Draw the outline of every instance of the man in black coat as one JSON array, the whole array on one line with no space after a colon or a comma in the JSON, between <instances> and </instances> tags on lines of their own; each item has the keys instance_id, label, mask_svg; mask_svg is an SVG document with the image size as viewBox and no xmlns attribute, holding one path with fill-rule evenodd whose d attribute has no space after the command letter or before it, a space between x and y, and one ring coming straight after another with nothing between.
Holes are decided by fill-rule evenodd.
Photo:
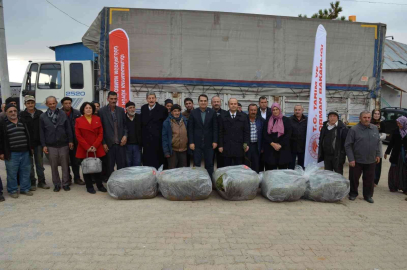
<instances>
[{"instance_id":1,"label":"man in black coat","mask_svg":"<svg viewBox=\"0 0 407 270\"><path fill-rule=\"evenodd\" d=\"M84 181L80 179L79 169L80 165L80 161L76 158L76 154L78 143L75 134L75 129L76 119L80 117L81 117L81 113L77 110L73 108L72 107L72 99L69 97L65 97L61 99L62 109L65 113L70 123L74 140L74 149L73 149L69 151L70 161L70 166L74 175L74 183L80 185L85 185Z\"/></svg>"},{"instance_id":2,"label":"man in black coat","mask_svg":"<svg viewBox=\"0 0 407 270\"><path fill-rule=\"evenodd\" d=\"M28 95L24 96L24 102L26 109L20 112L20 118L27 124L33 150L34 155L31 161L31 170L30 174L31 184L31 191L36 190L36 181L34 167L38 178L38 187L40 188L47 189L51 188L45 183L45 178L43 162L43 154L40 137L40 117L43 112L35 108L35 97Z\"/></svg>"},{"instance_id":3,"label":"man in black coat","mask_svg":"<svg viewBox=\"0 0 407 270\"><path fill-rule=\"evenodd\" d=\"M107 162L109 166L107 176L108 178L114 170L115 164L119 170L126 167L126 146L128 133L126 123L126 117L124 109L118 106L117 105L117 93L110 91L107 98L108 104L99 110L99 116L101 120L103 128L103 141L102 141L104 149L107 155Z\"/></svg>"},{"instance_id":4,"label":"man in black coat","mask_svg":"<svg viewBox=\"0 0 407 270\"><path fill-rule=\"evenodd\" d=\"M211 177L214 169L213 160L214 149L217 147L218 137L218 124L216 112L208 107L208 97L203 94L198 97L199 108L193 110L190 115L188 123L188 136L190 149L193 151L194 166L199 167L201 166L202 156L203 154L205 161L205 168Z\"/></svg>"},{"instance_id":5,"label":"man in black coat","mask_svg":"<svg viewBox=\"0 0 407 270\"><path fill-rule=\"evenodd\" d=\"M307 126L307 117L303 113L304 109L303 109L302 105L295 105L294 110L294 115L290 117L292 129L292 133L290 141L291 145L291 150L292 160L289 165L289 169L293 169L295 168L297 157L298 159L298 165L304 168L304 162L306 142Z\"/></svg>"},{"instance_id":6,"label":"man in black coat","mask_svg":"<svg viewBox=\"0 0 407 270\"><path fill-rule=\"evenodd\" d=\"M238 111L238 102L236 98L231 98L228 103L229 105L229 111L221 115L219 121L219 151L223 154L224 158L224 165L227 166L237 165L241 165L243 161L244 153L249 150L250 136L250 130L247 115Z\"/></svg>"},{"instance_id":7,"label":"man in black coat","mask_svg":"<svg viewBox=\"0 0 407 270\"><path fill-rule=\"evenodd\" d=\"M213 96L211 100L212 109L216 112L218 121L218 127L219 125L219 121L220 115L226 112L226 111L221 108L221 100L219 96ZM219 145L215 150L214 148L214 153L213 164L215 164L215 157L217 161L217 168L221 168L224 167L223 155L219 151Z\"/></svg>"},{"instance_id":8,"label":"man in black coat","mask_svg":"<svg viewBox=\"0 0 407 270\"><path fill-rule=\"evenodd\" d=\"M261 96L259 99L259 106L258 110L257 115L261 117L265 120L269 117L271 116L271 108L268 107L268 101L266 96Z\"/></svg>"},{"instance_id":9,"label":"man in black coat","mask_svg":"<svg viewBox=\"0 0 407 270\"><path fill-rule=\"evenodd\" d=\"M127 167L137 166L141 166L141 147L142 143L141 134L141 117L136 111L135 103L131 101L126 103L126 124L128 132L128 136L126 146L126 151Z\"/></svg>"},{"instance_id":10,"label":"man in black coat","mask_svg":"<svg viewBox=\"0 0 407 270\"><path fill-rule=\"evenodd\" d=\"M163 106L157 103L156 96L154 92L148 92L146 95L147 103L141 107L142 140L143 150L143 166L149 166L154 167L157 169L165 162L162 144L162 133L163 123L168 115L168 110Z\"/></svg>"},{"instance_id":11,"label":"man in black coat","mask_svg":"<svg viewBox=\"0 0 407 270\"><path fill-rule=\"evenodd\" d=\"M271 115L271 108L269 108L268 104L268 100L266 96L261 96L259 99L259 106L257 114L258 116L263 118L264 120L268 119ZM264 153L261 153L260 155L260 159L259 172L264 171L265 168Z\"/></svg>"},{"instance_id":12,"label":"man in black coat","mask_svg":"<svg viewBox=\"0 0 407 270\"><path fill-rule=\"evenodd\" d=\"M339 116L337 112L331 111L328 115L328 121L324 121L320 134L318 152L318 162L324 161L325 170L329 170L334 171L338 173L343 174L343 168L346 158L345 143L348 132L349 131L342 121L339 120Z\"/></svg>"}]
</instances>

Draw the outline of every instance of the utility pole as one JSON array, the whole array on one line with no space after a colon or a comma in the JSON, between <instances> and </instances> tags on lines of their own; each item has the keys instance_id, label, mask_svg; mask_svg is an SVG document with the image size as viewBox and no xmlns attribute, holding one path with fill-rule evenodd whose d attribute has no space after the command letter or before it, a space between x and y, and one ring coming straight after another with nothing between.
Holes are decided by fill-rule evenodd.
<instances>
[{"instance_id":1,"label":"utility pole","mask_svg":"<svg viewBox=\"0 0 407 270\"><path fill-rule=\"evenodd\" d=\"M6 98L10 97L11 95L10 87L8 70L7 51L6 47L5 28L4 19L3 4L3 0L0 0L0 74L1 90L2 102L4 103Z\"/></svg>"}]
</instances>

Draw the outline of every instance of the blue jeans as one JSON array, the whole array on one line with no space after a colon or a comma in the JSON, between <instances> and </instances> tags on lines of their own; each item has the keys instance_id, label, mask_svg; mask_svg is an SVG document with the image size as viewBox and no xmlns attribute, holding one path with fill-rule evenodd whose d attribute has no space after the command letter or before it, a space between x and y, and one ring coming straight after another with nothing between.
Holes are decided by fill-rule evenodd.
<instances>
[{"instance_id":1,"label":"blue jeans","mask_svg":"<svg viewBox=\"0 0 407 270\"><path fill-rule=\"evenodd\" d=\"M43 149L41 145L34 147L34 155L31 159L31 170L30 174L31 184L34 185L36 184L34 165L37 175L38 179L38 183L42 183L41 182L45 183L45 179L43 163Z\"/></svg>"},{"instance_id":2,"label":"blue jeans","mask_svg":"<svg viewBox=\"0 0 407 270\"><path fill-rule=\"evenodd\" d=\"M31 187L30 175L31 167L31 159L28 151L23 152L11 152L11 156L10 160L5 160L6 169L7 173L7 189L9 194L17 193L18 191L17 174L19 174L20 186L20 192L28 192Z\"/></svg>"},{"instance_id":3,"label":"blue jeans","mask_svg":"<svg viewBox=\"0 0 407 270\"><path fill-rule=\"evenodd\" d=\"M296 160L298 156L298 161L297 165L301 166L304 170L304 161L305 153L303 153L291 152L292 157L292 161L290 163L288 168L291 169L295 169L296 164Z\"/></svg>"},{"instance_id":4,"label":"blue jeans","mask_svg":"<svg viewBox=\"0 0 407 270\"><path fill-rule=\"evenodd\" d=\"M127 167L136 166L141 166L141 150L139 145L129 144L127 145L126 146L126 157Z\"/></svg>"}]
</instances>

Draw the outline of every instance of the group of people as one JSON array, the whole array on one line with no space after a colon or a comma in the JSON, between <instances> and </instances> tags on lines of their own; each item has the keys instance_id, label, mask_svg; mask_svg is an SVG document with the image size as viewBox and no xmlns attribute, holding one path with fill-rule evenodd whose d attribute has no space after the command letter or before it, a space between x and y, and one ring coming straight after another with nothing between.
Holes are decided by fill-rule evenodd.
<instances>
[{"instance_id":1,"label":"group of people","mask_svg":"<svg viewBox=\"0 0 407 270\"><path fill-rule=\"evenodd\" d=\"M25 111L18 112L16 100L11 99L6 102L4 113L0 114L0 159L5 160L7 175L7 189L11 197L16 198L21 194L31 196L37 188L50 189L44 180L43 153L47 154L51 167L54 191L69 191L72 180L70 170L72 170L74 183L86 186L88 192L95 194L94 182L100 192L106 192L104 185L115 168L119 169L129 166L147 166L168 169L192 166L200 167L203 159L208 173L212 175L216 159L217 168L228 166L245 164L257 172L278 169L293 169L297 164L304 167L304 161L308 120L301 105L296 105L292 117L284 116L279 103L273 103L269 108L266 96L259 97L259 104L249 104L247 115L236 98L228 99L228 111L221 109L221 99L217 96L212 97L210 109L208 96L203 94L198 97L198 107L194 109L194 102L190 97L184 100L185 111L168 98L163 105L158 104L155 92L147 92L146 97L147 104L141 106L141 113L137 115L135 103L128 101L124 109L117 105L117 93L109 92L107 98L108 104L101 108L98 102L84 102L79 111L72 108L72 98L64 97L61 101L62 108L57 107L57 99L50 95L46 100L47 112L35 109L35 97L25 96ZM351 183L350 200L354 200L358 195L359 179L363 173L363 198L373 204L373 191L380 178L382 156L383 125L380 121L380 111L374 109L373 113L364 110L360 115L360 122L349 130L340 119L337 112L331 111L321 130L319 139L318 162L324 161L325 169L342 174L345 161L348 156L350 168L349 177ZM407 191L404 150L407 146L407 118L402 117L397 120L399 127L394 133L384 158L390 155L389 187L391 191ZM80 179L79 168L82 160L88 157L96 157L102 159L104 171L93 174L83 174L84 181ZM0 201L4 199L0 180ZM59 173L58 166L62 166L62 178Z\"/></svg>"}]
</instances>

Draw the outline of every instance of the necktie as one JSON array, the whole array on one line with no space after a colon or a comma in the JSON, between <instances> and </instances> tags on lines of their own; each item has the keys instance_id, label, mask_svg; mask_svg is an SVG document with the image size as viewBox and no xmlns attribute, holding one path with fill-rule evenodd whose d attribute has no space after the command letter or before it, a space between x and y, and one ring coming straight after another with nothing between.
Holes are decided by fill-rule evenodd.
<instances>
[{"instance_id":1,"label":"necktie","mask_svg":"<svg viewBox=\"0 0 407 270\"><path fill-rule=\"evenodd\" d=\"M235 117L234 113L232 116L233 120Z\"/></svg>"}]
</instances>

